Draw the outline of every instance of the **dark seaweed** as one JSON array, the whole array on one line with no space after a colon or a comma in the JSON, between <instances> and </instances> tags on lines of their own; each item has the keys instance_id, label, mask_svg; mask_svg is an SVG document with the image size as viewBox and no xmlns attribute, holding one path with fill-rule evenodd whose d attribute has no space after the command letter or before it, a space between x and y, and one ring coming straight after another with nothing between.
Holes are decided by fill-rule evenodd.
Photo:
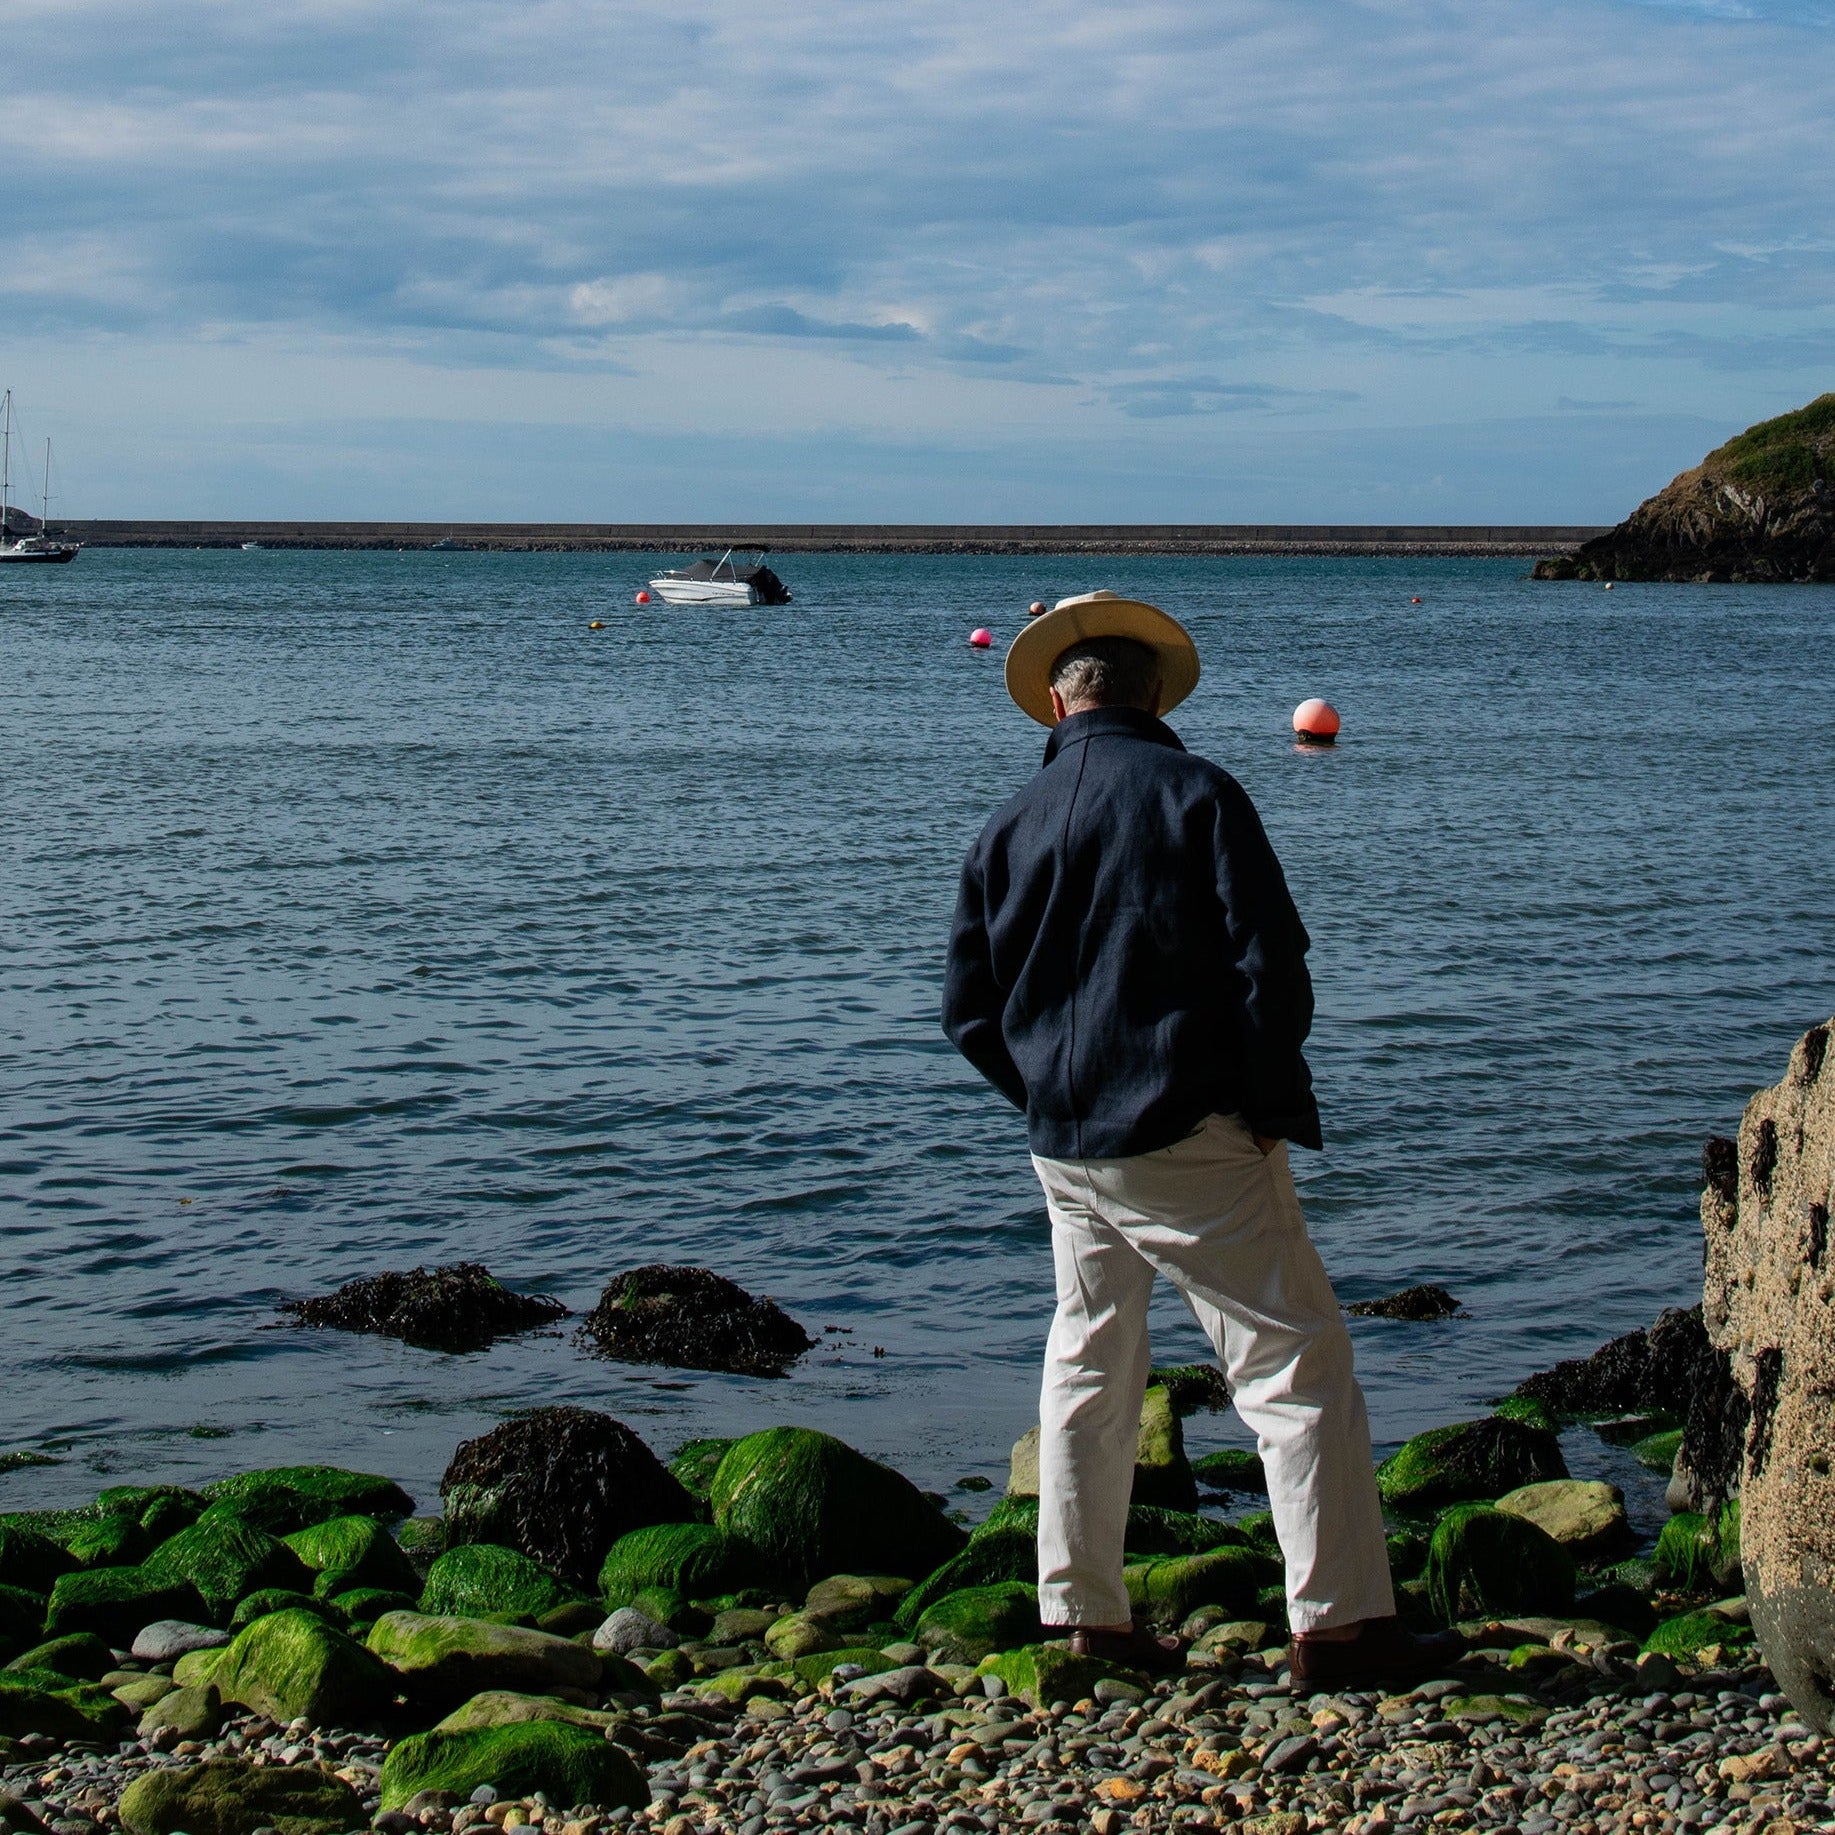
<instances>
[{"instance_id":1,"label":"dark seaweed","mask_svg":"<svg viewBox=\"0 0 1835 1835\"><path fill-rule=\"evenodd\" d=\"M651 1264L622 1273L607 1284L596 1307L588 1314L575 1337L583 1347L615 1360L766 1376L780 1375L817 1341L769 1297L751 1295L735 1283L704 1268Z\"/></svg>"},{"instance_id":2,"label":"dark seaweed","mask_svg":"<svg viewBox=\"0 0 1835 1835\"><path fill-rule=\"evenodd\" d=\"M1412 1321L1433 1321L1453 1316L1459 1312L1460 1304L1448 1290L1435 1284L1418 1284L1383 1298L1358 1302L1349 1305L1344 1309L1352 1315Z\"/></svg>"},{"instance_id":3,"label":"dark seaweed","mask_svg":"<svg viewBox=\"0 0 1835 1835\"><path fill-rule=\"evenodd\" d=\"M487 1349L494 1338L529 1330L566 1316L569 1309L551 1296L520 1294L505 1287L480 1264L462 1263L437 1268L383 1273L350 1282L331 1294L283 1304L279 1310L306 1325L390 1336L420 1348L457 1352Z\"/></svg>"}]
</instances>

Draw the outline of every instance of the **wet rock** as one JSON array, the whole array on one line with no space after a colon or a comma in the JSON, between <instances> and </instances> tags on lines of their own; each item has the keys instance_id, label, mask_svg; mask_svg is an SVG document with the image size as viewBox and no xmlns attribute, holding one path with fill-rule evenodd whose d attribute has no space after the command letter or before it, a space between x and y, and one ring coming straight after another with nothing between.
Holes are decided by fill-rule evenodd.
<instances>
[{"instance_id":1,"label":"wet rock","mask_svg":"<svg viewBox=\"0 0 1835 1835\"><path fill-rule=\"evenodd\" d=\"M1165 1387L1174 1410L1182 1419L1199 1412L1221 1412L1231 1405L1231 1394L1227 1380L1217 1364L1201 1364L1153 1368L1149 1373L1149 1386Z\"/></svg>"},{"instance_id":2,"label":"wet rock","mask_svg":"<svg viewBox=\"0 0 1835 1835\"><path fill-rule=\"evenodd\" d=\"M647 1587L664 1587L688 1598L711 1598L731 1594L753 1585L765 1577L758 1553L746 1542L709 1523L678 1523L647 1526L620 1537L607 1553L599 1574L599 1594L610 1609L626 1605Z\"/></svg>"},{"instance_id":3,"label":"wet rock","mask_svg":"<svg viewBox=\"0 0 1835 1835\"><path fill-rule=\"evenodd\" d=\"M1563 1613L1571 1606L1574 1593L1574 1563L1558 1542L1532 1521L1483 1504L1465 1504L1448 1510L1435 1527L1429 1548L1425 1579L1427 1596L1441 1620L1449 1624L1478 1614L1501 1617L1519 1613Z\"/></svg>"},{"instance_id":4,"label":"wet rock","mask_svg":"<svg viewBox=\"0 0 1835 1835\"><path fill-rule=\"evenodd\" d=\"M1198 1492L1184 1449L1182 1427L1169 1390L1159 1384L1148 1387L1142 1402L1131 1496L1132 1502L1189 1512L1195 1510ZM1012 1448L1007 1496L1036 1498L1039 1493L1039 1430L1035 1425Z\"/></svg>"},{"instance_id":5,"label":"wet rock","mask_svg":"<svg viewBox=\"0 0 1835 1835\"><path fill-rule=\"evenodd\" d=\"M1748 1102L1738 1137L1736 1194L1714 1183L1703 1192L1701 1210L1706 1246L1704 1317L1713 1341L1730 1355L1733 1378L1747 1405L1748 1425L1741 1453L1741 1551L1753 1628L1781 1688L1802 1715L1823 1732L1835 1725L1835 1478L1835 1257L1831 1256L1829 1217L1835 1194L1835 1073L1828 1064L1832 1025L1814 1028L1796 1043L1785 1079Z\"/></svg>"},{"instance_id":6,"label":"wet rock","mask_svg":"<svg viewBox=\"0 0 1835 1835\"><path fill-rule=\"evenodd\" d=\"M1398 1509L1425 1511L1456 1501L1494 1498L1523 1485L1569 1476L1555 1434L1526 1422L1496 1415L1476 1421L1432 1429L1409 1440L1377 1468L1377 1483L1384 1500Z\"/></svg>"},{"instance_id":7,"label":"wet rock","mask_svg":"<svg viewBox=\"0 0 1835 1835\"><path fill-rule=\"evenodd\" d=\"M814 1583L805 1597L803 1611L809 1615L848 1630L861 1630L880 1622L894 1618L904 1598L913 1590L911 1582L901 1577L886 1575L836 1574Z\"/></svg>"},{"instance_id":8,"label":"wet rock","mask_svg":"<svg viewBox=\"0 0 1835 1835\"><path fill-rule=\"evenodd\" d=\"M1577 1561L1594 1562L1611 1558L1627 1550L1633 1538L1621 1490L1605 1481L1552 1480L1519 1488L1498 1499L1497 1509L1536 1524Z\"/></svg>"},{"instance_id":9,"label":"wet rock","mask_svg":"<svg viewBox=\"0 0 1835 1835\"><path fill-rule=\"evenodd\" d=\"M438 1789L469 1798L480 1786L491 1785L498 1796L525 1797L541 1791L554 1803L640 1808L651 1795L642 1772L630 1757L596 1730L553 1720L537 1719L493 1727L419 1734L403 1740L390 1751L380 1778L383 1810L399 1807L424 1790Z\"/></svg>"},{"instance_id":10,"label":"wet rock","mask_svg":"<svg viewBox=\"0 0 1835 1835\"><path fill-rule=\"evenodd\" d=\"M385 1615L371 1629L367 1649L404 1678L413 1693L432 1702L456 1704L484 1691L497 1690L548 1695L559 1689L588 1690L597 1687L604 1669L599 1653L572 1640L537 1631L473 1619L400 1612Z\"/></svg>"},{"instance_id":11,"label":"wet rock","mask_svg":"<svg viewBox=\"0 0 1835 1835\"><path fill-rule=\"evenodd\" d=\"M487 1349L495 1338L535 1329L568 1315L568 1308L551 1296L522 1294L505 1287L479 1263L461 1263L436 1268L384 1273L352 1281L331 1294L285 1304L279 1310L306 1325L389 1336L419 1347L458 1353Z\"/></svg>"},{"instance_id":12,"label":"wet rock","mask_svg":"<svg viewBox=\"0 0 1835 1835\"><path fill-rule=\"evenodd\" d=\"M313 1765L258 1766L243 1760L211 1759L199 1764L147 1772L130 1784L119 1800L121 1824L134 1835L251 1835L258 1829L282 1830L287 1835L335 1835L365 1826L367 1818L358 1795L348 1783Z\"/></svg>"},{"instance_id":13,"label":"wet rock","mask_svg":"<svg viewBox=\"0 0 1835 1835\"><path fill-rule=\"evenodd\" d=\"M908 1479L829 1436L810 1429L778 1427L735 1441L717 1471L710 1498L716 1523L757 1548L769 1571L782 1581L805 1587L833 1573L926 1575L962 1549L967 1539Z\"/></svg>"},{"instance_id":14,"label":"wet rock","mask_svg":"<svg viewBox=\"0 0 1835 1835\"><path fill-rule=\"evenodd\" d=\"M500 1690L480 1692L438 1722L435 1732L469 1731L539 1720L556 1721L595 1729L603 1735L624 1723L620 1712L592 1709L552 1696L533 1695Z\"/></svg>"},{"instance_id":15,"label":"wet rock","mask_svg":"<svg viewBox=\"0 0 1835 1835\"><path fill-rule=\"evenodd\" d=\"M599 1302L580 1327L579 1341L599 1354L623 1361L759 1375L779 1375L814 1345L815 1339L768 1297L751 1295L733 1282L704 1268L651 1264L621 1273L606 1285Z\"/></svg>"},{"instance_id":16,"label":"wet rock","mask_svg":"<svg viewBox=\"0 0 1835 1835\"><path fill-rule=\"evenodd\" d=\"M327 1597L357 1589L381 1589L416 1595L421 1583L415 1567L388 1530L374 1517L347 1514L285 1536L285 1546L318 1576L313 1591Z\"/></svg>"},{"instance_id":17,"label":"wet rock","mask_svg":"<svg viewBox=\"0 0 1835 1835\"><path fill-rule=\"evenodd\" d=\"M838 1695L850 1703L865 1706L887 1702L905 1706L950 1692L935 1672L922 1664L909 1664L892 1669L877 1675L858 1678L845 1684Z\"/></svg>"},{"instance_id":18,"label":"wet rock","mask_svg":"<svg viewBox=\"0 0 1835 1835\"><path fill-rule=\"evenodd\" d=\"M1266 1495L1267 1482L1260 1453L1248 1449L1228 1448L1203 1455L1191 1461L1191 1469L1198 1484L1207 1491Z\"/></svg>"},{"instance_id":19,"label":"wet rock","mask_svg":"<svg viewBox=\"0 0 1835 1835\"><path fill-rule=\"evenodd\" d=\"M433 1616L475 1617L506 1616L537 1619L581 1597L576 1591L519 1550L488 1543L471 1543L447 1551L431 1565L424 1587L419 1592L418 1610Z\"/></svg>"},{"instance_id":20,"label":"wet rock","mask_svg":"<svg viewBox=\"0 0 1835 1835\"><path fill-rule=\"evenodd\" d=\"M515 1548L576 1586L592 1588L611 1544L632 1530L654 1524L687 1522L699 1514L696 1503L635 1433L608 1415L574 1406L536 1408L458 1446L441 1482L449 1545L488 1541Z\"/></svg>"},{"instance_id":21,"label":"wet rock","mask_svg":"<svg viewBox=\"0 0 1835 1835\"><path fill-rule=\"evenodd\" d=\"M259 1619L239 1633L208 1670L208 1678L224 1700L241 1704L283 1723L302 1717L315 1725L351 1726L373 1723L385 1708L397 1685L382 1663L366 1649L308 1612L286 1611Z\"/></svg>"},{"instance_id":22,"label":"wet rock","mask_svg":"<svg viewBox=\"0 0 1835 1835\"><path fill-rule=\"evenodd\" d=\"M204 1602L210 1621L224 1624L238 1601L253 1591L271 1588L298 1589L311 1586L311 1572L291 1549L264 1531L233 1516L215 1517L208 1511L196 1523L161 1544L144 1561L142 1571L168 1582L190 1582Z\"/></svg>"},{"instance_id":23,"label":"wet rock","mask_svg":"<svg viewBox=\"0 0 1835 1835\"><path fill-rule=\"evenodd\" d=\"M1419 1322L1435 1321L1454 1316L1460 1311L1460 1304L1445 1287L1433 1284L1419 1284L1382 1298L1352 1303L1344 1309L1352 1315Z\"/></svg>"}]
</instances>

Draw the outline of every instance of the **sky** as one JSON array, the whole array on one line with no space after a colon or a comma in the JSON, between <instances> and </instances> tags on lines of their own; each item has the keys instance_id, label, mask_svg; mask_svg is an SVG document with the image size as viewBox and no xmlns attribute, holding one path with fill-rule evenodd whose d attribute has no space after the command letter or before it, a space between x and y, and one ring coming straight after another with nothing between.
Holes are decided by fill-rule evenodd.
<instances>
[{"instance_id":1,"label":"sky","mask_svg":"<svg viewBox=\"0 0 1835 1835\"><path fill-rule=\"evenodd\" d=\"M29 443L55 438L54 515L629 521L1611 522L1735 430L1835 386L1835 0L1007 0L418 0L413 6L358 0L9 0L0 142L9 222L0 251L0 370Z\"/></svg>"}]
</instances>

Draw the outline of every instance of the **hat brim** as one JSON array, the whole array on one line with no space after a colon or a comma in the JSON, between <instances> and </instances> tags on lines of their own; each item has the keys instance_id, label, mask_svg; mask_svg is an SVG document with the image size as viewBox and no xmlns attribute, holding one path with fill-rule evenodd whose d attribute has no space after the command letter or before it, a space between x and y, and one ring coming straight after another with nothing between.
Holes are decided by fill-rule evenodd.
<instances>
[{"instance_id":1,"label":"hat brim","mask_svg":"<svg viewBox=\"0 0 1835 1835\"><path fill-rule=\"evenodd\" d=\"M1167 712L1188 697L1199 680L1200 662L1194 641L1178 621L1152 604L1113 596L1088 595L1064 601L1030 621L1015 638L1005 660L1005 684L1014 703L1031 718L1049 728L1057 723L1050 696L1050 677L1057 659L1074 644L1100 637L1123 637L1151 647L1159 658L1161 674L1161 712Z\"/></svg>"}]
</instances>

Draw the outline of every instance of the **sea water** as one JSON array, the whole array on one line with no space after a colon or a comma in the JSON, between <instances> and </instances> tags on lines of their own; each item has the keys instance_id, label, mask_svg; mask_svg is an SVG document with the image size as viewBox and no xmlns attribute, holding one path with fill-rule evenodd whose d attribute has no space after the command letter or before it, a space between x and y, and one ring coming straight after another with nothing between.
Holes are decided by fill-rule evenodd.
<instances>
[{"instance_id":1,"label":"sea water","mask_svg":"<svg viewBox=\"0 0 1835 1835\"><path fill-rule=\"evenodd\" d=\"M1008 640L1031 600L1107 585L1160 602L1194 630L1206 673L1172 724L1241 779L1261 810L1312 936L1324 1153L1294 1154L1304 1205L1344 1299L1437 1280L1466 1310L1440 1325L1352 1322L1378 1443L1469 1413L1528 1373L1699 1296L1699 1151L1835 1004L1835 752L1828 743L1835 598L1827 589L1539 586L1518 561L780 556L795 605L733 612L633 606L652 556L90 550L73 566L0 575L0 1266L6 1406L0 1449L45 1451L62 1464L0 1472L0 1506L85 1497L109 1476L194 1480L256 1464L326 1460L398 1475L429 1504L452 1445L520 1407L565 1400L611 1411L658 1447L792 1420L826 1427L935 1486L1003 1471L1008 1445L1031 1422L1051 1292L1048 1240L1019 1118L954 1056L937 1029L938 988L959 860L987 813L1037 768L1043 735L1004 698L999 659L964 642L978 624ZM782 1382L604 1363L557 1331L452 1356L280 1322L276 1304L376 1271L461 1259L584 1311L615 1272L647 1261L701 1263L778 1298L821 1342ZM1334 751L1295 749L1290 709L1321 693L1345 716ZM1174 1297L1154 1312L1155 1356L1185 1362L1205 1348ZM1195 1447L1242 1438L1229 1416L1190 1423Z\"/></svg>"}]
</instances>

